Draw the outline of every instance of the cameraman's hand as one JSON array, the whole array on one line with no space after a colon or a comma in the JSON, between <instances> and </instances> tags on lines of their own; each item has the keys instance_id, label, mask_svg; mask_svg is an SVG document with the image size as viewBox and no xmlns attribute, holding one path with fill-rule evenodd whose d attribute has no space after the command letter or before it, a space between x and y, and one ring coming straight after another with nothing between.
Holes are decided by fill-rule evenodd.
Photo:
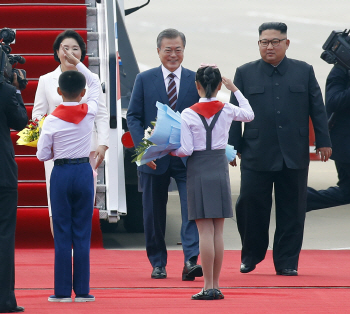
<instances>
[{"instance_id":1,"label":"cameraman's hand","mask_svg":"<svg viewBox=\"0 0 350 314\"><path fill-rule=\"evenodd\" d=\"M13 80L12 85L16 87L17 91L18 90L20 89L19 84L17 77L17 73L15 71L13 74ZM22 70L18 69L18 72L21 78L24 79L24 74L23 76Z\"/></svg>"},{"instance_id":2,"label":"cameraman's hand","mask_svg":"<svg viewBox=\"0 0 350 314\"><path fill-rule=\"evenodd\" d=\"M62 42L61 44L61 48L64 54L65 58L67 61L75 66L80 62L80 60L76 58L73 52L70 53L64 48Z\"/></svg>"}]
</instances>

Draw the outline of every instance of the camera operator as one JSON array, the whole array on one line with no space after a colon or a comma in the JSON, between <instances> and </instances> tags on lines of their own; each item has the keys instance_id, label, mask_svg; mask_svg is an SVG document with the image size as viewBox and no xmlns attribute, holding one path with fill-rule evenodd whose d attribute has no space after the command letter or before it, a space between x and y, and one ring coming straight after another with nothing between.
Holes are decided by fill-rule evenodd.
<instances>
[{"instance_id":1,"label":"camera operator","mask_svg":"<svg viewBox=\"0 0 350 314\"><path fill-rule=\"evenodd\" d=\"M337 63L330 72L327 78L325 99L327 114L329 118L329 126L332 145L332 154L330 158L334 160L339 180L336 186L329 187L328 189L318 191L308 186L307 205L307 211L343 205L350 203L350 81L349 70Z\"/></svg>"},{"instance_id":2,"label":"camera operator","mask_svg":"<svg viewBox=\"0 0 350 314\"><path fill-rule=\"evenodd\" d=\"M0 313L24 312L24 308L17 305L14 290L15 273L14 268L15 233L17 208L17 166L14 156L14 149L10 135L10 128L17 130L22 130L26 125L28 120L27 113L22 99L16 72L15 72L12 85L5 82L0 84L0 180ZM19 70L18 72L22 78L24 74Z\"/></svg>"}]
</instances>

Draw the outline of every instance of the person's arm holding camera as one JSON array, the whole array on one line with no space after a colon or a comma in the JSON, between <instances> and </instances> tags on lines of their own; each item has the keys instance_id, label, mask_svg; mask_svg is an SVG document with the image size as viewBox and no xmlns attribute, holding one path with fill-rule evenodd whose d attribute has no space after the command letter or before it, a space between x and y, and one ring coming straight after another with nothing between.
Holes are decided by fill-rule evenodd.
<instances>
[{"instance_id":1,"label":"person's arm holding camera","mask_svg":"<svg viewBox=\"0 0 350 314\"><path fill-rule=\"evenodd\" d=\"M335 65L330 72L327 78L326 85L326 90L325 97L326 109L329 117L332 113L336 113L350 107L350 77L347 69L346 69L340 65Z\"/></svg>"}]
</instances>

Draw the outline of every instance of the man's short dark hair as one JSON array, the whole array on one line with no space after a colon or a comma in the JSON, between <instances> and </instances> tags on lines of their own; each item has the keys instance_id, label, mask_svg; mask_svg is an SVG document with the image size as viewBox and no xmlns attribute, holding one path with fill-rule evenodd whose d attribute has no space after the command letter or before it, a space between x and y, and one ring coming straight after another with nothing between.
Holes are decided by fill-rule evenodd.
<instances>
[{"instance_id":1,"label":"man's short dark hair","mask_svg":"<svg viewBox=\"0 0 350 314\"><path fill-rule=\"evenodd\" d=\"M65 71L60 75L59 80L59 86L63 95L67 98L69 99L73 99L77 97L83 90L85 88L86 82L85 76L81 73L77 71Z\"/></svg>"},{"instance_id":2,"label":"man's short dark hair","mask_svg":"<svg viewBox=\"0 0 350 314\"><path fill-rule=\"evenodd\" d=\"M185 48L186 44L186 39L184 34L175 29L170 28L163 30L157 37L157 48L161 49L161 44L163 39L166 38L170 39L174 39L178 37L180 37L182 40L184 48Z\"/></svg>"},{"instance_id":3,"label":"man's short dark hair","mask_svg":"<svg viewBox=\"0 0 350 314\"><path fill-rule=\"evenodd\" d=\"M286 34L287 32L287 26L285 23L279 22L266 22L260 25L258 30L259 32L259 37L263 31L268 30L276 30L281 32L281 34Z\"/></svg>"},{"instance_id":4,"label":"man's short dark hair","mask_svg":"<svg viewBox=\"0 0 350 314\"><path fill-rule=\"evenodd\" d=\"M58 58L57 51L58 51L63 40L67 38L72 38L76 40L81 50L81 57L80 61L83 62L86 54L86 45L83 39L76 31L69 29L59 34L56 38L53 45L54 57L55 60L60 63L60 59Z\"/></svg>"}]
</instances>

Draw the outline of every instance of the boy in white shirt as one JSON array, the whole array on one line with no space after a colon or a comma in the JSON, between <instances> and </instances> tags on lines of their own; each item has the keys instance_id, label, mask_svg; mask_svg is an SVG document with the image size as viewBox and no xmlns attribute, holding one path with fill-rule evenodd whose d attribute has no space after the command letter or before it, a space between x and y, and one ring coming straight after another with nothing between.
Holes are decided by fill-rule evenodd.
<instances>
[{"instance_id":1,"label":"boy in white shirt","mask_svg":"<svg viewBox=\"0 0 350 314\"><path fill-rule=\"evenodd\" d=\"M89 258L94 191L93 184L93 173L89 160L91 136L95 116L98 108L99 90L99 82L85 66L71 53L67 53L62 45L66 60L77 67L78 71L64 71L59 78L59 86L57 90L63 99L63 103L56 108L45 120L38 143L37 158L41 161L53 159L55 165L52 172L50 182L50 193L52 208L53 225L55 234L54 240L55 248L55 294L47 299L51 302L72 302L72 286L75 293L75 302L95 301L94 296L89 295L90 265ZM87 104L78 104L85 94L85 86L86 82L88 86ZM74 251L73 262L73 279L72 276L72 246Z\"/></svg>"}]
</instances>

